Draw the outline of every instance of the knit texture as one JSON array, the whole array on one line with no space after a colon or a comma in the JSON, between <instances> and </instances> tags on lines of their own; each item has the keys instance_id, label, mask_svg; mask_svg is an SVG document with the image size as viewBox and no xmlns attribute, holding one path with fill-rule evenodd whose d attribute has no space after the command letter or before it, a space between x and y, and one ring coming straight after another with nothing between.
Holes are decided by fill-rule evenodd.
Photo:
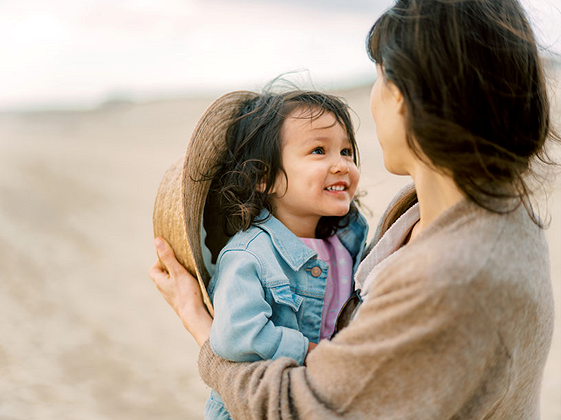
<instances>
[{"instance_id":1,"label":"knit texture","mask_svg":"<svg viewBox=\"0 0 561 420\"><path fill-rule=\"evenodd\" d=\"M376 278L366 278L369 288L365 301L352 323L331 341L323 340L309 356L305 368L288 358L246 364L228 362L213 354L207 341L202 347L199 358L199 370L204 381L221 394L233 419L329 419L333 418L425 419L538 419L540 383L553 332L553 302L547 245L543 231L532 222L523 208L505 215L493 214L464 199L444 213L396 255L388 257L376 271Z\"/></svg>"}]
</instances>

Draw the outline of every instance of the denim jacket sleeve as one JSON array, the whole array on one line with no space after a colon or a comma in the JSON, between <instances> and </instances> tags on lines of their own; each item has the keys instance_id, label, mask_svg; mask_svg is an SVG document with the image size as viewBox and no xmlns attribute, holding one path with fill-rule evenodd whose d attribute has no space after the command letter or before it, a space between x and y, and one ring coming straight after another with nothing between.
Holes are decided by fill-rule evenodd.
<instances>
[{"instance_id":1,"label":"denim jacket sleeve","mask_svg":"<svg viewBox=\"0 0 561 420\"><path fill-rule=\"evenodd\" d=\"M249 362L264 359L277 359L284 356L296 360L299 364L303 364L308 348L309 341L301 332L295 329L274 325L271 320L272 310L271 305L265 300L265 292L260 279L262 275L262 267L257 256L247 250L228 250L220 256L215 287L213 297L215 316L211 330L210 343L213 350L216 354L226 359L239 362Z\"/></svg>"}]
</instances>

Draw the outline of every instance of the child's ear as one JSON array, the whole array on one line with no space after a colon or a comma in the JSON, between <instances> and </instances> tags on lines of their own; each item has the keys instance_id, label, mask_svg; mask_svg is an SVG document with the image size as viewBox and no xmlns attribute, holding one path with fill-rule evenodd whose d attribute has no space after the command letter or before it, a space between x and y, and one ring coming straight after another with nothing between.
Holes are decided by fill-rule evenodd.
<instances>
[{"instance_id":1,"label":"child's ear","mask_svg":"<svg viewBox=\"0 0 561 420\"><path fill-rule=\"evenodd\" d=\"M266 188L266 184L263 180L262 182L259 182L256 187L257 191L264 193Z\"/></svg>"},{"instance_id":2,"label":"child's ear","mask_svg":"<svg viewBox=\"0 0 561 420\"><path fill-rule=\"evenodd\" d=\"M260 181L258 182L256 187L257 191L262 192L260 193L265 193L267 189L267 182L266 175L263 175ZM275 189L274 185L269 192L269 193L273 193Z\"/></svg>"}]
</instances>

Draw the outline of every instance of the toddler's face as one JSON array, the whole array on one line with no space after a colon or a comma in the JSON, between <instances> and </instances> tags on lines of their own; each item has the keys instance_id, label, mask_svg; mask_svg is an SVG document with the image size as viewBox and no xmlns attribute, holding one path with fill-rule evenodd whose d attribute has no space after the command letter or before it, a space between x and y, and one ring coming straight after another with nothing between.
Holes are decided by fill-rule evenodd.
<instances>
[{"instance_id":1,"label":"toddler's face","mask_svg":"<svg viewBox=\"0 0 561 420\"><path fill-rule=\"evenodd\" d=\"M300 221L307 221L314 231L321 216L344 216L348 211L356 190L359 178L359 171L353 160L353 149L346 132L336 119L334 115L328 112L317 118L311 119L308 110L296 109L286 119L281 130L282 144L282 164L287 176L287 181L281 173L278 177L272 197L274 208L273 214L286 225L291 225L285 221L296 218Z\"/></svg>"}]
</instances>

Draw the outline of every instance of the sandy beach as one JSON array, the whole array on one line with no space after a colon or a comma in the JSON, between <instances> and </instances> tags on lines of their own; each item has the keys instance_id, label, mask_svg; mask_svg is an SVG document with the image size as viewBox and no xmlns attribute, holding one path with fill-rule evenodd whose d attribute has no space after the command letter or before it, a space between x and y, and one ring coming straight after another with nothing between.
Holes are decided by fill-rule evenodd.
<instances>
[{"instance_id":1,"label":"sandy beach","mask_svg":"<svg viewBox=\"0 0 561 420\"><path fill-rule=\"evenodd\" d=\"M143 103L110 103L91 111L0 114L0 335L0 418L6 420L149 420L200 419L209 390L199 378L197 368L198 347L157 291L146 273L156 259L152 237L152 205L161 177L169 165L183 155L187 140L199 116L213 98L187 98ZM370 86L337 93L346 98L360 120L357 136L362 160L361 189L368 193L362 200L370 210L368 217L373 227L396 190L410 180L388 174L384 169L369 109ZM561 181L560 177L551 187L547 211L553 219L547 233L550 247L552 277L557 308L555 337L544 376L542 396L542 419L561 419L561 257ZM556 117L561 104L560 92L552 87Z\"/></svg>"}]
</instances>

